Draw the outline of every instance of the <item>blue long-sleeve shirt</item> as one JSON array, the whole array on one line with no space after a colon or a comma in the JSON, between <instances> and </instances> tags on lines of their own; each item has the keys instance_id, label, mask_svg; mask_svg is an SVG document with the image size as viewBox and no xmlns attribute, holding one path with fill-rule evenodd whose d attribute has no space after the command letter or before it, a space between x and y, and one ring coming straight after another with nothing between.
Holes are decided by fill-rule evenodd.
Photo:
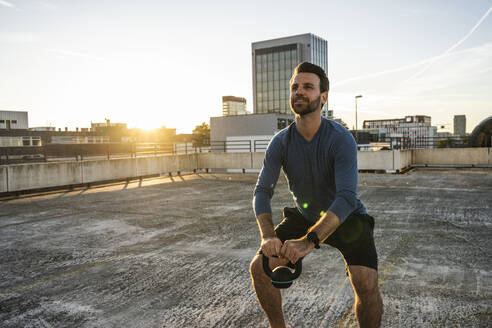
<instances>
[{"instance_id":1,"label":"blue long-sleeve shirt","mask_svg":"<svg viewBox=\"0 0 492 328\"><path fill-rule=\"evenodd\" d=\"M263 164L254 192L253 206L256 216L263 213L271 213L270 201L274 193L274 189L278 180L280 170L284 165L284 172L296 206L307 220L314 223L328 210L334 212L342 223L352 213L367 214L366 208L357 196L358 171L357 166L357 149L355 141L350 132L337 122L322 118L321 125L312 140L308 142L299 134L294 123L292 127L284 129L275 135L268 145Z\"/></svg>"}]
</instances>

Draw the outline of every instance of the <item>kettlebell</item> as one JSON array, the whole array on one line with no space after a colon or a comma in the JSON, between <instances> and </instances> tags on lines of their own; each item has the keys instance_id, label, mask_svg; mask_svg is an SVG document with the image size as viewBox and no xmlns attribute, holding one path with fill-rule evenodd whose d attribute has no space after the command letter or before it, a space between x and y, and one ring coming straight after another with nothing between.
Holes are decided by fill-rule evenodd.
<instances>
[{"instance_id":1,"label":"kettlebell","mask_svg":"<svg viewBox=\"0 0 492 328\"><path fill-rule=\"evenodd\" d=\"M270 278L273 286L277 288L282 289L288 288L292 285L293 281L299 277L302 271L302 259L299 259L294 266L295 268L293 272L291 270L288 266L280 266L273 269L273 272L269 266L269 261L267 256L263 255L263 267L264 271Z\"/></svg>"}]
</instances>

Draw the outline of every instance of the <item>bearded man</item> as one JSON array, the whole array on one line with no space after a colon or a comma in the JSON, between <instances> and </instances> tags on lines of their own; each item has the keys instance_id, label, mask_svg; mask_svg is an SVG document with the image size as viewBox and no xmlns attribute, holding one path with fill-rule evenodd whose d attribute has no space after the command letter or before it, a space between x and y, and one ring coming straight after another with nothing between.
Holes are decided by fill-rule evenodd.
<instances>
[{"instance_id":1,"label":"bearded man","mask_svg":"<svg viewBox=\"0 0 492 328\"><path fill-rule=\"evenodd\" d=\"M282 305L282 294L273 285L263 269L263 256L269 257L270 268L297 262L324 243L337 248L345 259L346 267L355 295L355 312L359 327L380 327L383 305L378 285L377 254L373 238L374 218L369 216L364 205L357 197L358 170L357 165L357 147L353 136L342 125L321 117L321 109L328 98L329 82L323 68L305 61L296 67L290 82L290 106L296 117L294 123L274 136L268 146L261 171L254 192L253 205L261 237L261 248L249 265L252 281L260 306L264 311L271 327L286 327ZM292 208L284 208L282 222L274 228L270 203L282 167L296 206Z\"/></svg>"}]
</instances>

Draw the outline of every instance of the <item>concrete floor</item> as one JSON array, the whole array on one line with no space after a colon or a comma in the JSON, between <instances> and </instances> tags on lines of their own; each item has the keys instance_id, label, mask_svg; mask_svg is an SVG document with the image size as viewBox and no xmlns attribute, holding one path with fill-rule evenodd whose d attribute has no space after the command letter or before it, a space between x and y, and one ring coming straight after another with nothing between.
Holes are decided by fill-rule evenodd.
<instances>
[{"instance_id":1,"label":"concrete floor","mask_svg":"<svg viewBox=\"0 0 492 328\"><path fill-rule=\"evenodd\" d=\"M0 327L266 327L266 321L257 303L249 281L248 265L259 244L259 236L251 205L255 176L201 174L116 185L77 191L56 193L0 202ZM382 327L492 327L492 171L485 169L417 169L402 175L380 174L360 174L360 197L376 220L375 238L379 254L380 283L385 305ZM343 261L335 249L324 246L305 258L303 274L284 294L286 316L292 327L356 327L352 306L353 294L345 273ZM276 222L280 220L280 210L292 202L285 183L279 183L272 203Z\"/></svg>"}]
</instances>

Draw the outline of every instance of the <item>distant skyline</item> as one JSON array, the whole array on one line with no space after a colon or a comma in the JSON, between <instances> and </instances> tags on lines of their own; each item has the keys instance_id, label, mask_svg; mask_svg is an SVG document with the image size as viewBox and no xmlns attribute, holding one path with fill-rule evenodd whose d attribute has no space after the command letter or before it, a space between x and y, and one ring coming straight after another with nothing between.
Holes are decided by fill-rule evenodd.
<instances>
[{"instance_id":1,"label":"distant skyline","mask_svg":"<svg viewBox=\"0 0 492 328\"><path fill-rule=\"evenodd\" d=\"M361 129L363 120L399 118L409 115L431 115L433 125L446 125L448 131L453 132L453 115L467 115L467 133L492 113L492 0L374 1L350 0L314 1L304 4L294 1L192 1L168 2L155 0L140 1L0 0L0 110L29 111L29 126L89 127L91 122L104 122L105 117L114 122L127 123L129 127L154 128L162 126L178 129L177 133L189 133L202 122L208 122L210 116L222 116L222 96L229 95L246 98L248 111L252 112L252 83L251 42L312 32L328 41L328 74L330 81L329 108L351 128L355 125L354 96L363 95L358 101L358 122Z\"/></svg>"}]
</instances>

